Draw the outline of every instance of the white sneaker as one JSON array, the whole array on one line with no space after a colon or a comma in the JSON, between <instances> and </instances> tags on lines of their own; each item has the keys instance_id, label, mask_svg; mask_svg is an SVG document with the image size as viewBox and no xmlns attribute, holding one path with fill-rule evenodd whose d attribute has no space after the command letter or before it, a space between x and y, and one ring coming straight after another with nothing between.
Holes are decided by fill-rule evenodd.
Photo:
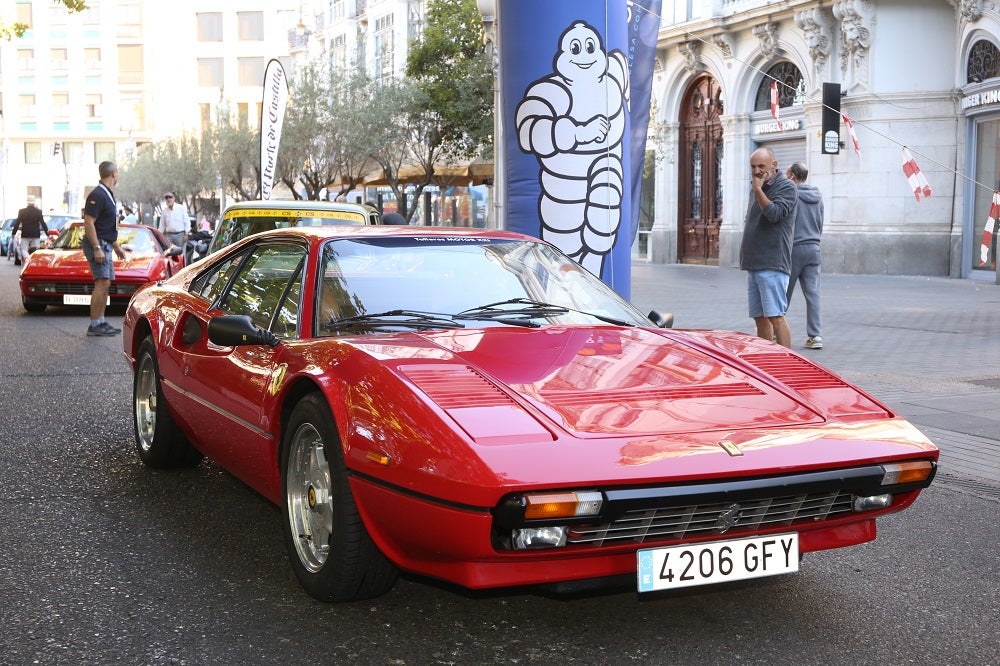
<instances>
[{"instance_id":1,"label":"white sneaker","mask_svg":"<svg viewBox=\"0 0 1000 666\"><path fill-rule=\"evenodd\" d=\"M810 349L822 349L823 345L822 336L814 336L812 337L808 337L804 345L805 348Z\"/></svg>"}]
</instances>

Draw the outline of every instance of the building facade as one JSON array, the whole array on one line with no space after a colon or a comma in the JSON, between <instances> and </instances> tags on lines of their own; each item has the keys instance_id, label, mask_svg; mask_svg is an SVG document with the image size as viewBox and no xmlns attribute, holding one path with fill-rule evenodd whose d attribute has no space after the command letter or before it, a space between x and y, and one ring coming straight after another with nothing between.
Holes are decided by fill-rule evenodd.
<instances>
[{"instance_id":1,"label":"building facade","mask_svg":"<svg viewBox=\"0 0 1000 666\"><path fill-rule=\"evenodd\" d=\"M826 212L823 246L824 269L831 272L979 277L994 269L995 253L980 267L980 243L994 189L1000 188L1000 8L983 0L839 0L833 1L694 0L664 4L654 88L656 119L651 147L656 150L656 215L649 240L651 261L737 266L744 215L749 199L749 156L759 145L773 148L782 170L798 159L810 166L810 181L823 192ZM839 125L841 146L835 155L822 152L823 83L840 84L840 111L852 120L861 148L858 156L844 125ZM901 167L903 146L909 150L930 184L932 196L916 198ZM779 120L771 116L770 82L777 81L780 99Z\"/></svg>"},{"instance_id":2,"label":"building facade","mask_svg":"<svg viewBox=\"0 0 1000 666\"><path fill-rule=\"evenodd\" d=\"M290 61L290 38L301 19L301 3L290 0L243 0L238 4L223 0L175 0L165 3L130 0L88 0L85 12L69 13L63 4L44 0L2 0L0 14L8 22L18 21L30 27L23 37L0 43L0 141L0 208L9 218L33 195L44 210L78 213L85 192L97 183L97 166L102 160L125 161L142 144L201 130L224 116L234 122L243 117L254 127L259 118L264 67L272 57Z\"/></svg>"}]
</instances>

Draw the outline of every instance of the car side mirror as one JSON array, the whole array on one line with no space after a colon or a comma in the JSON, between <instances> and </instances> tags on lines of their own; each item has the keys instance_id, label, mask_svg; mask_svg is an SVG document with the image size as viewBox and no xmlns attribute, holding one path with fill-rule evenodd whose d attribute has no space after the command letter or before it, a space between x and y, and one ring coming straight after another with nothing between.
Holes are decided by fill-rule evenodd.
<instances>
[{"instance_id":1,"label":"car side mirror","mask_svg":"<svg viewBox=\"0 0 1000 666\"><path fill-rule=\"evenodd\" d=\"M673 313L661 313L655 310L651 310L647 316L654 325L659 328L672 328L674 321Z\"/></svg>"},{"instance_id":2,"label":"car side mirror","mask_svg":"<svg viewBox=\"0 0 1000 666\"><path fill-rule=\"evenodd\" d=\"M212 318L208 323L208 332L209 340L216 345L227 346L266 345L273 347L277 346L281 340L271 332L257 327L248 315L225 315Z\"/></svg>"}]
</instances>

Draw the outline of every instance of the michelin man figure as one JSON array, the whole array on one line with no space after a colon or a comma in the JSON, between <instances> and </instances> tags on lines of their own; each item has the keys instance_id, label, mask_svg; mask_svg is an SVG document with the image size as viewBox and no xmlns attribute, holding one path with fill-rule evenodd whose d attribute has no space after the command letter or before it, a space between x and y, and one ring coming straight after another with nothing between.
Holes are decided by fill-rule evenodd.
<instances>
[{"instance_id":1,"label":"michelin man figure","mask_svg":"<svg viewBox=\"0 0 1000 666\"><path fill-rule=\"evenodd\" d=\"M558 247L592 273L600 277L605 259L612 248L621 222L624 181L622 155L629 96L628 66L626 56L618 49L606 54L600 36L587 22L577 21L562 33L553 63L554 72L530 84L516 110L515 123L519 145L523 152L536 155L540 168L539 214L542 238Z\"/></svg>"}]
</instances>

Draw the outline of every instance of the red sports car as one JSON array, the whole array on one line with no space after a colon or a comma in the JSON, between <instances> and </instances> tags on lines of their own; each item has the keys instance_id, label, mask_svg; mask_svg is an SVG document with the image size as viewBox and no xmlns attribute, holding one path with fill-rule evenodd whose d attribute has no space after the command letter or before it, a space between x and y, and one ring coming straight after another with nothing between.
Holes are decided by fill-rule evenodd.
<instances>
[{"instance_id":1,"label":"red sports car","mask_svg":"<svg viewBox=\"0 0 1000 666\"><path fill-rule=\"evenodd\" d=\"M43 312L47 305L89 305L93 286L93 277L80 245L85 234L83 221L67 224L50 248L37 250L26 259L20 273L20 285L23 307L29 312ZM183 267L183 257L179 248L165 256L170 246L166 238L157 230L147 226L122 224L119 228L119 243L126 253L125 261L114 259L115 278L110 285L109 300L111 304L125 305L140 286L167 278Z\"/></svg>"},{"instance_id":2,"label":"red sports car","mask_svg":"<svg viewBox=\"0 0 1000 666\"><path fill-rule=\"evenodd\" d=\"M282 508L284 534L295 575L311 596L328 601L362 599L387 592L400 569L476 588L547 584L568 589L609 577L631 576L639 592L796 572L801 554L874 540L876 518L909 506L934 477L939 450L916 429L864 392L790 350L742 333L661 328L583 269L543 241L509 232L436 228L358 226L284 229L252 236L136 294L125 315L123 350L134 371L133 411L138 455L153 467L191 465L206 455Z\"/></svg>"}]
</instances>

